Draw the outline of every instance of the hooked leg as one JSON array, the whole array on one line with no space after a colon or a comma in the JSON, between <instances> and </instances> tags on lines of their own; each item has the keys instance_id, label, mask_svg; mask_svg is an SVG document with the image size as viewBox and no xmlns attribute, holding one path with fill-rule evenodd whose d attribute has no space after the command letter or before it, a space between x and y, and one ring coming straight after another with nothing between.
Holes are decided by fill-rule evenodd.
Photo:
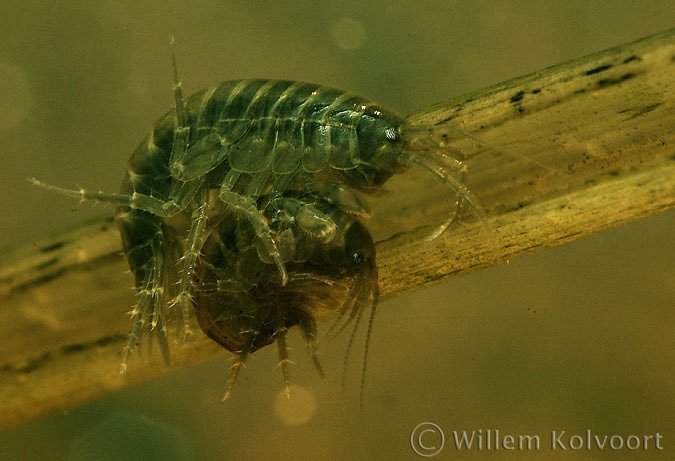
<instances>
[{"instance_id":1,"label":"hooked leg","mask_svg":"<svg viewBox=\"0 0 675 461\"><path fill-rule=\"evenodd\" d=\"M253 227L257 238L259 238L271 260L273 260L279 271L282 285L286 285L288 278L288 274L280 252L278 247L272 236L273 233L269 226L267 218L263 214L257 207L256 203L252 198L241 195L231 190L232 186L238 180L240 173L230 169L220 190L219 196L223 203L237 212L242 213Z\"/></svg>"},{"instance_id":2,"label":"hooked leg","mask_svg":"<svg viewBox=\"0 0 675 461\"><path fill-rule=\"evenodd\" d=\"M371 216L371 210L369 205L360 193L356 190L338 183L331 182L317 183L309 182L304 188L305 191L316 195L327 201L341 210L350 215L363 221L368 220Z\"/></svg>"},{"instance_id":3,"label":"hooked leg","mask_svg":"<svg viewBox=\"0 0 675 461\"><path fill-rule=\"evenodd\" d=\"M281 215L278 226L272 226L278 231L277 227L284 229L290 226L297 227L313 239L321 243L327 243L333 240L337 232L337 225L331 217L314 206L299 199L287 197L277 197L271 201L270 206L274 208L277 216ZM288 222L283 222L285 218Z\"/></svg>"},{"instance_id":4,"label":"hooked leg","mask_svg":"<svg viewBox=\"0 0 675 461\"><path fill-rule=\"evenodd\" d=\"M220 197L223 202L237 211L244 214L254 228L256 235L262 242L269 256L275 263L279 271L282 285L286 285L288 278L288 274L276 243L272 237L272 232L265 217L257 208L255 202L248 198L240 195L234 192L221 190Z\"/></svg>"}]
</instances>

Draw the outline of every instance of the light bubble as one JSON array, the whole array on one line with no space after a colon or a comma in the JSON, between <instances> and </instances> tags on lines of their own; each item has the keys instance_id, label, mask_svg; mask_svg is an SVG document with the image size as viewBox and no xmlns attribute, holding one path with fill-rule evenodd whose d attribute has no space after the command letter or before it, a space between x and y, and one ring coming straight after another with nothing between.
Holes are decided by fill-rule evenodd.
<instances>
[{"instance_id":1,"label":"light bubble","mask_svg":"<svg viewBox=\"0 0 675 461\"><path fill-rule=\"evenodd\" d=\"M352 50L362 47L366 39L365 29L362 22L350 18L344 17L331 26L331 34L338 47L344 50Z\"/></svg>"},{"instance_id":2,"label":"light bubble","mask_svg":"<svg viewBox=\"0 0 675 461\"><path fill-rule=\"evenodd\" d=\"M280 391L275 398L274 411L277 417L285 424L291 426L300 426L309 422L313 417L317 409L317 404L314 394L310 389L296 385L290 385L290 400L286 395L285 391Z\"/></svg>"}]
</instances>

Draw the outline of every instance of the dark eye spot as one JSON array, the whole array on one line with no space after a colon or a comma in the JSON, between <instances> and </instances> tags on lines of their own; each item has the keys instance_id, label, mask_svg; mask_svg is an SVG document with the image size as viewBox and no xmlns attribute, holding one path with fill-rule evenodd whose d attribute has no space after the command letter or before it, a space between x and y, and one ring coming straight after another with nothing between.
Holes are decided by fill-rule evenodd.
<instances>
[{"instance_id":1,"label":"dark eye spot","mask_svg":"<svg viewBox=\"0 0 675 461\"><path fill-rule=\"evenodd\" d=\"M354 264L359 265L363 262L363 257L362 253L358 252L354 252L352 255L352 262L353 260Z\"/></svg>"},{"instance_id":2,"label":"dark eye spot","mask_svg":"<svg viewBox=\"0 0 675 461\"><path fill-rule=\"evenodd\" d=\"M389 128L385 130L385 137L390 141L395 142L399 140L399 135L396 129L392 128Z\"/></svg>"}]
</instances>

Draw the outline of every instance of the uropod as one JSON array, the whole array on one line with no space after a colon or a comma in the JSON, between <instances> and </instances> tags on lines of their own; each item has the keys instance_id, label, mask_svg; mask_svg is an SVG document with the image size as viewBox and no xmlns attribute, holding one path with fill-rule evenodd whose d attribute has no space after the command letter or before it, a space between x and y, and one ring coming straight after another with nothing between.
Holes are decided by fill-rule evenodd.
<instances>
[{"instance_id":1,"label":"uropod","mask_svg":"<svg viewBox=\"0 0 675 461\"><path fill-rule=\"evenodd\" d=\"M116 218L131 271L135 274L138 301L131 313L133 324L123 354L120 374L126 374L128 359L146 327L157 334L164 357L168 362L167 324L174 320L184 338L192 334L191 309L210 296L200 291L198 272L206 269L200 261L205 243L223 217L247 222L260 260L271 264L275 270L266 274L262 285L247 288L256 297L269 292L283 297L287 286L290 300L299 299L296 272L283 247L290 231L297 238L299 229L275 228L269 209L302 222L305 217L299 210L310 205L308 197L327 209L310 217L308 227L318 226L300 241L309 248L323 248L329 235L341 232L344 217L363 223L371 214L363 194L378 191L394 174L402 174L415 165L429 172L447 186L458 204L430 238L440 235L456 219L462 202L468 204L483 220L483 213L474 196L463 186L464 164L438 139L446 127L408 125L405 118L361 96L320 85L293 81L256 79L229 81L184 98L174 56L174 108L158 119L131 156L120 193L106 193L60 188L31 178L35 185L76 198L117 205ZM245 341L240 346L254 350L256 345ZM291 199L298 193L305 199Z\"/></svg>"}]
</instances>

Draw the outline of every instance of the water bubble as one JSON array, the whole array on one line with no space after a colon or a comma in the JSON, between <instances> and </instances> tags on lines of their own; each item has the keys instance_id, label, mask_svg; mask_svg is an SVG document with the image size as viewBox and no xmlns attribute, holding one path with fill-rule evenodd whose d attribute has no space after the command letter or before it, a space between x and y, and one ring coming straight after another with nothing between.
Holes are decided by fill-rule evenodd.
<instances>
[{"instance_id":1,"label":"water bubble","mask_svg":"<svg viewBox=\"0 0 675 461\"><path fill-rule=\"evenodd\" d=\"M300 426L309 422L313 417L317 409L317 404L313 391L305 387L297 385L292 385L289 387L290 393L290 400L284 391L280 391L275 398L274 411L277 417L285 424L289 426Z\"/></svg>"},{"instance_id":2,"label":"water bubble","mask_svg":"<svg viewBox=\"0 0 675 461\"><path fill-rule=\"evenodd\" d=\"M366 35L364 26L362 22L350 18L344 17L331 26L331 36L341 50L354 50L362 47L366 39Z\"/></svg>"}]
</instances>

